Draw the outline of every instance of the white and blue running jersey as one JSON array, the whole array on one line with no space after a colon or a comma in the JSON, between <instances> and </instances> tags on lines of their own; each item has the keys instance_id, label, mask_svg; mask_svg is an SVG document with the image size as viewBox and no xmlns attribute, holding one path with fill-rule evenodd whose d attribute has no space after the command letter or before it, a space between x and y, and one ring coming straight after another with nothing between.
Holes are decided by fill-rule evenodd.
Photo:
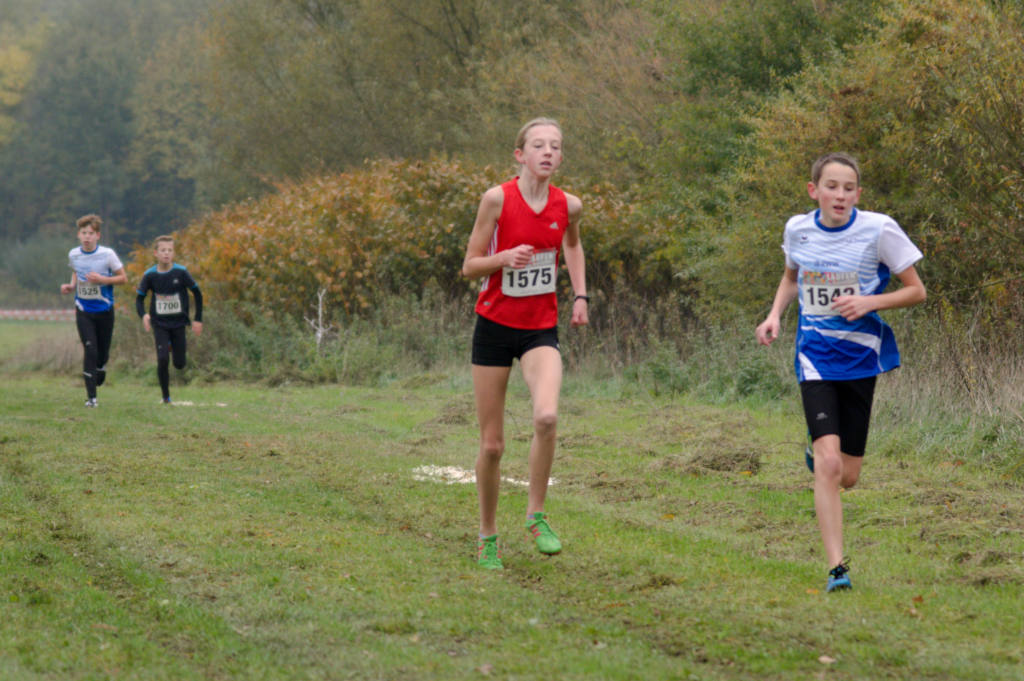
<instances>
[{"instance_id":1,"label":"white and blue running jersey","mask_svg":"<svg viewBox=\"0 0 1024 681\"><path fill-rule=\"evenodd\" d=\"M124 266L113 249L103 246L97 246L95 250L88 252L83 251L81 245L70 250L69 255L69 267L75 272L77 280L75 295L75 303L77 308L85 312L105 312L113 307L113 286L98 284L86 281L88 273L95 272L105 276L112 276Z\"/></svg>"},{"instance_id":2,"label":"white and blue running jersey","mask_svg":"<svg viewBox=\"0 0 1024 681\"><path fill-rule=\"evenodd\" d=\"M900 357L893 332L875 311L855 321L847 321L831 308L833 301L841 295L874 295L884 292L892 273L899 273L918 262L924 256L893 219L885 214L854 210L849 223L839 227L828 227L820 223L818 210L791 218L786 224L783 245L787 267L796 270L799 295L799 326L796 337L795 367L798 381L819 380L854 380L877 375L900 366Z\"/></svg>"}]
</instances>

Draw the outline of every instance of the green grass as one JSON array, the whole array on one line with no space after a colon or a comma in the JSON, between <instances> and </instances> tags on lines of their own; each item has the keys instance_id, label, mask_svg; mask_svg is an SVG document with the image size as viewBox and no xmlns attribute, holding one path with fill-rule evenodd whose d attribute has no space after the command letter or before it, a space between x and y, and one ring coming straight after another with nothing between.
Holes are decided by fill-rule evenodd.
<instances>
[{"instance_id":1,"label":"green grass","mask_svg":"<svg viewBox=\"0 0 1024 681\"><path fill-rule=\"evenodd\" d=\"M173 397L195 405L164 407L155 384L112 374L95 411L82 408L83 390L76 376L6 375L0 403L0 514L4 617L0 629L0 678L14 679L1019 679L1024 659L1022 485L960 456L947 462L884 454L868 459L861 487L843 494L855 590L826 596L825 568L813 514L809 475L803 467L798 405L756 408L647 397L614 380L602 383L569 378L563 392L559 449L548 507L566 550L550 559L533 552L522 530L525 490L505 484L498 512L506 570L495 574L475 569L476 499L474 487L415 480L412 470L426 464L472 468L477 438L468 370L411 377L383 387L267 387L230 384L172 386ZM530 426L526 390L516 378L509 395L505 475L524 479Z\"/></svg>"},{"instance_id":2,"label":"green grass","mask_svg":"<svg viewBox=\"0 0 1024 681\"><path fill-rule=\"evenodd\" d=\"M52 357L52 350L57 347L67 346L77 351L80 359L80 347L74 321L37 321L3 320L0 324L0 363L11 361L23 362L27 354L43 346L48 354Z\"/></svg>"}]
</instances>

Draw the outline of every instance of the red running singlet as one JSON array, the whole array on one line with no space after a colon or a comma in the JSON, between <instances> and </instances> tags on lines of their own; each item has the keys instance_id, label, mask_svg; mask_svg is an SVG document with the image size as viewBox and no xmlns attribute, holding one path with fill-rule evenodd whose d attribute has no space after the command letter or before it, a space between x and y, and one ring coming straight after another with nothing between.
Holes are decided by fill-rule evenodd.
<instances>
[{"instance_id":1,"label":"red running singlet","mask_svg":"<svg viewBox=\"0 0 1024 681\"><path fill-rule=\"evenodd\" d=\"M524 244L531 244L535 248L534 262L520 270L502 268L483 279L475 310L480 315L490 320L509 327L521 329L544 329L558 326L556 281L560 249L569 218L567 201L563 191L549 184L548 202L540 213L534 211L522 196L517 183L518 177L501 185L504 195L502 209L488 251L489 255Z\"/></svg>"}]
</instances>

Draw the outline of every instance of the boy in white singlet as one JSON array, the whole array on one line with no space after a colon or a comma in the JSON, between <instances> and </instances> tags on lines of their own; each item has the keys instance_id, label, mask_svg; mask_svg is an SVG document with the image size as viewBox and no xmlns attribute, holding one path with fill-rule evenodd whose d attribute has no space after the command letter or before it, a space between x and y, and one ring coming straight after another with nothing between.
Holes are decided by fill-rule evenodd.
<instances>
[{"instance_id":1,"label":"boy in white singlet","mask_svg":"<svg viewBox=\"0 0 1024 681\"><path fill-rule=\"evenodd\" d=\"M861 193L859 164L850 155L832 152L815 160L807 190L819 209L790 219L784 229L785 268L769 314L755 331L758 342L768 346L779 336L781 315L789 304L798 298L800 311L796 340L795 367L800 387L811 446L805 458L814 475L815 510L829 568L826 588L828 592L852 588L848 564L843 552L841 488L851 488L859 479L867 437L876 376L899 366L900 359L893 332L878 314L879 310L911 306L925 301L926 290L914 266L923 256L891 216L855 209ZM892 272L902 282L902 288L884 293Z\"/></svg>"},{"instance_id":2,"label":"boy in white singlet","mask_svg":"<svg viewBox=\"0 0 1024 681\"><path fill-rule=\"evenodd\" d=\"M91 214L79 218L77 222L79 246L70 250L68 257L72 273L70 282L61 285L61 294L75 292L76 324L84 350L83 373L87 395L85 407L97 407L97 387L104 383L114 324L113 286L128 282L122 263L112 249L98 244L100 238L102 221L97 215Z\"/></svg>"}]
</instances>

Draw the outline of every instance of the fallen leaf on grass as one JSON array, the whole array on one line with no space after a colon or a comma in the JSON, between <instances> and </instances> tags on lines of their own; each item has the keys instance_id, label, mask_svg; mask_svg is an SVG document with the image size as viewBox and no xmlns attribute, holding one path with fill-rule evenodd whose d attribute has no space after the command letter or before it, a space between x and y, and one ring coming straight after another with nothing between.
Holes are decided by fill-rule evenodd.
<instances>
[{"instance_id":1,"label":"fallen leaf on grass","mask_svg":"<svg viewBox=\"0 0 1024 681\"><path fill-rule=\"evenodd\" d=\"M833 664L837 661L836 659L827 655L821 655L818 659L819 662L826 665Z\"/></svg>"}]
</instances>

